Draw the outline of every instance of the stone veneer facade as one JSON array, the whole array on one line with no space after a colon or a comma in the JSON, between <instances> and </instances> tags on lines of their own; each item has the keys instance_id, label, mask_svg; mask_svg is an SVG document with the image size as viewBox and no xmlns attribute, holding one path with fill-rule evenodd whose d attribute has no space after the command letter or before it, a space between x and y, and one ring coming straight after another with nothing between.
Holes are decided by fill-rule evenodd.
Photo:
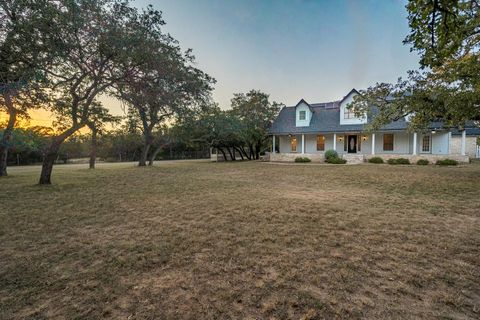
<instances>
[{"instance_id":1,"label":"stone veneer facade","mask_svg":"<svg viewBox=\"0 0 480 320\"><path fill-rule=\"evenodd\" d=\"M370 155L363 155L365 161L373 157L380 157L385 161L392 158L405 158L409 159L411 163L415 163L420 159L427 159L433 165L437 160L450 159L455 160L461 163L469 163L469 157L458 154L441 155L423 154L416 155L406 154L377 154L373 155L369 154ZM313 162L324 162L325 160L324 154L312 154L304 153L306 154L292 153L268 153L265 159L266 161L281 162L294 162L296 157L305 157L309 158ZM344 157L349 161L348 157ZM360 153L355 155L361 155Z\"/></svg>"}]
</instances>

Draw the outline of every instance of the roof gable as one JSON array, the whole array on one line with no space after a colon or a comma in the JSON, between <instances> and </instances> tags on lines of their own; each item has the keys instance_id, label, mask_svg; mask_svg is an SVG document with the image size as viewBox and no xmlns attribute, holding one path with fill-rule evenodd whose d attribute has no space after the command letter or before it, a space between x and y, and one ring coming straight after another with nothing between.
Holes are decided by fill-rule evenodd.
<instances>
[{"instance_id":1,"label":"roof gable","mask_svg":"<svg viewBox=\"0 0 480 320\"><path fill-rule=\"evenodd\" d=\"M353 89L349 91L349 93L345 96L344 96L342 100L340 100L339 104L342 104L350 95L354 93L359 94L360 94L354 87Z\"/></svg>"},{"instance_id":2,"label":"roof gable","mask_svg":"<svg viewBox=\"0 0 480 320\"><path fill-rule=\"evenodd\" d=\"M295 106L295 109L300 105L303 103L307 105L312 113L314 112L314 110L312 106L302 98Z\"/></svg>"}]
</instances>

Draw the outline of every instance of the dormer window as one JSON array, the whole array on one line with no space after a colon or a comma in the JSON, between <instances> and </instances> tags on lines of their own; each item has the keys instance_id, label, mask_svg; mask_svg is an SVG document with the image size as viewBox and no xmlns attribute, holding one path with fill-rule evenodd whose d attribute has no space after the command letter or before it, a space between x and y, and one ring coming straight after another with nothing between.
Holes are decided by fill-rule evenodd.
<instances>
[{"instance_id":1,"label":"dormer window","mask_svg":"<svg viewBox=\"0 0 480 320\"><path fill-rule=\"evenodd\" d=\"M300 111L299 114L299 120L306 120L306 111Z\"/></svg>"},{"instance_id":2,"label":"dormer window","mask_svg":"<svg viewBox=\"0 0 480 320\"><path fill-rule=\"evenodd\" d=\"M345 107L344 110L344 119L351 119L355 118L355 110L353 108L349 108Z\"/></svg>"}]
</instances>

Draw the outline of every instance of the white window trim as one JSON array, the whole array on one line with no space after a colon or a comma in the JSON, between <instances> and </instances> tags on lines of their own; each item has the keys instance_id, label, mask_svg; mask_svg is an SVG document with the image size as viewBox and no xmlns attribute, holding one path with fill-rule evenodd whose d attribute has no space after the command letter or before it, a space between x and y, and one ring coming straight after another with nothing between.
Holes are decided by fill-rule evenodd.
<instances>
[{"instance_id":1,"label":"white window trim","mask_svg":"<svg viewBox=\"0 0 480 320\"><path fill-rule=\"evenodd\" d=\"M299 110L299 121L305 121L307 118L307 112L305 110L301 110L300 112ZM302 119L302 113L304 117Z\"/></svg>"},{"instance_id":2,"label":"white window trim","mask_svg":"<svg viewBox=\"0 0 480 320\"><path fill-rule=\"evenodd\" d=\"M432 136L429 134L423 134L421 138L420 153L427 154L431 153L432 147ZM424 151L423 149L424 141L424 137L429 137L429 149L428 151Z\"/></svg>"}]
</instances>

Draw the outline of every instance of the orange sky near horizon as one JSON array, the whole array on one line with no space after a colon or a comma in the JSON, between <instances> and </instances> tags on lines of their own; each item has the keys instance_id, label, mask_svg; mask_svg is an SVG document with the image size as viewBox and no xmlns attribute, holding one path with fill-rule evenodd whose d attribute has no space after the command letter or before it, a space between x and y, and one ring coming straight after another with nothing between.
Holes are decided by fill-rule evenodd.
<instances>
[{"instance_id":1,"label":"orange sky near horizon","mask_svg":"<svg viewBox=\"0 0 480 320\"><path fill-rule=\"evenodd\" d=\"M53 127L53 121L55 120L55 116L51 112L44 109L35 109L29 111L30 118L29 120L19 119L17 117L17 127L31 127L36 126ZM122 108L122 103L118 100L114 98L107 96L100 96L99 100L100 100L105 107L109 109L111 113L115 115L120 116L124 115ZM8 121L8 115L4 112L0 112L0 128ZM88 129L82 129L81 132L84 133L88 132Z\"/></svg>"}]
</instances>

